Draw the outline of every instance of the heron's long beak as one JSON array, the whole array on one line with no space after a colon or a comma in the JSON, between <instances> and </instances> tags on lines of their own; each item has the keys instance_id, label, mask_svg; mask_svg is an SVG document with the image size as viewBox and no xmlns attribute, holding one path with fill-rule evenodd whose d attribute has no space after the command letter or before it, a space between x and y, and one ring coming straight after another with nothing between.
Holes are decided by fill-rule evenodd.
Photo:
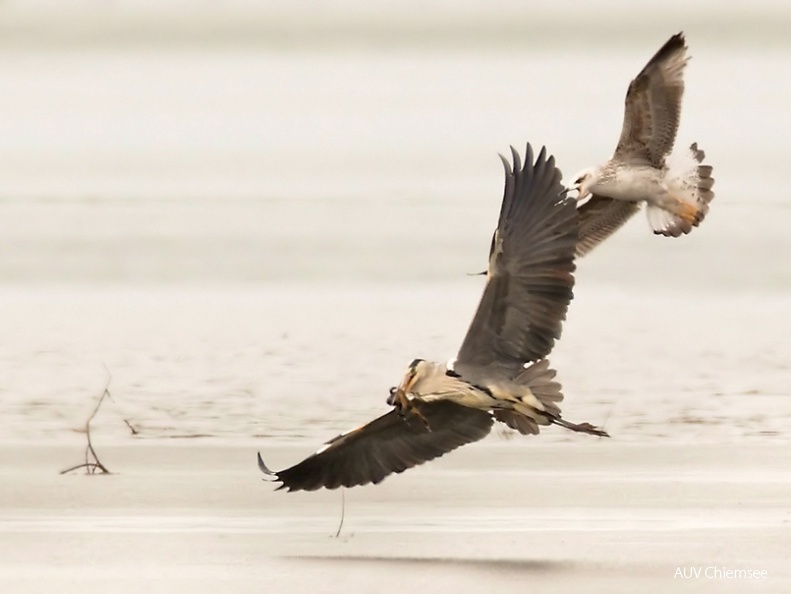
<instances>
[{"instance_id":1,"label":"heron's long beak","mask_svg":"<svg viewBox=\"0 0 791 594\"><path fill-rule=\"evenodd\" d=\"M416 375L415 373L408 373L396 389L396 393L400 393L399 392L405 396L409 393L415 381Z\"/></svg>"},{"instance_id":2,"label":"heron's long beak","mask_svg":"<svg viewBox=\"0 0 791 594\"><path fill-rule=\"evenodd\" d=\"M404 412L409 406L409 399L407 393L413 382L411 378L415 377L411 374L403 379L401 383L397 387L391 388L390 395L387 401L388 405L393 406Z\"/></svg>"},{"instance_id":3,"label":"heron's long beak","mask_svg":"<svg viewBox=\"0 0 791 594\"><path fill-rule=\"evenodd\" d=\"M417 374L411 369L398 387L394 389L388 402L392 400L392 404L397 410L399 415L407 421L411 423L411 419L416 418L420 421L425 429L430 432L431 428L428 420L416 406L414 401L410 399L408 395L416 380Z\"/></svg>"}]
</instances>

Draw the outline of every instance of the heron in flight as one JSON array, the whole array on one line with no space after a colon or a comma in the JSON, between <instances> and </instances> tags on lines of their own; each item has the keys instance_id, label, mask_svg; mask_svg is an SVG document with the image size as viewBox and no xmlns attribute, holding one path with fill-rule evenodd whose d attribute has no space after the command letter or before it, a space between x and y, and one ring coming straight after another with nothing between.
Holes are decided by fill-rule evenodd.
<instances>
[{"instance_id":1,"label":"heron in flight","mask_svg":"<svg viewBox=\"0 0 791 594\"><path fill-rule=\"evenodd\" d=\"M501 156L505 169L505 189L497 228L492 242L486 285L476 313L454 361L447 364L414 359L397 387L392 388L388 403L393 409L376 419L329 441L318 451L292 467L273 473L258 455L259 468L290 491L328 489L378 483L391 473L399 473L487 436L496 420L524 434L537 434L540 426L554 424L576 431L602 436L608 435L588 423L574 424L562 418L559 403L564 396L546 357L560 335L574 286L574 258L578 235L576 200L568 197L553 159L543 147L536 159L528 143L524 166L517 151L512 148L513 167Z\"/></svg>"},{"instance_id":2,"label":"heron in flight","mask_svg":"<svg viewBox=\"0 0 791 594\"><path fill-rule=\"evenodd\" d=\"M678 164L670 165L665 161L672 152L679 124L684 85L683 74L688 60L684 35L680 33L671 37L656 53L629 86L626 96L624 117L621 135L613 157L604 164L584 170L576 176L570 189L579 190L578 201L591 197L579 206L580 235L576 256L584 255L617 230L640 209L642 203L646 202L649 223L655 234L676 237L688 233L702 222L713 196L712 166L702 164L706 154L694 143L682 154Z\"/></svg>"}]
</instances>

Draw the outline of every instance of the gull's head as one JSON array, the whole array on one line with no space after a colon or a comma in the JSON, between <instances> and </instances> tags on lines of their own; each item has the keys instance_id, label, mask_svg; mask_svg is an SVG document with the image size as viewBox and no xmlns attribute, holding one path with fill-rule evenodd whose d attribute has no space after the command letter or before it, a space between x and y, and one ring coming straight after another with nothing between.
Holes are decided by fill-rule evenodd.
<instances>
[{"instance_id":1,"label":"gull's head","mask_svg":"<svg viewBox=\"0 0 791 594\"><path fill-rule=\"evenodd\" d=\"M574 181L568 188L569 191L576 190L578 193L577 200L582 200L587 197L598 183L600 178L600 169L593 167L582 170L573 177Z\"/></svg>"}]
</instances>

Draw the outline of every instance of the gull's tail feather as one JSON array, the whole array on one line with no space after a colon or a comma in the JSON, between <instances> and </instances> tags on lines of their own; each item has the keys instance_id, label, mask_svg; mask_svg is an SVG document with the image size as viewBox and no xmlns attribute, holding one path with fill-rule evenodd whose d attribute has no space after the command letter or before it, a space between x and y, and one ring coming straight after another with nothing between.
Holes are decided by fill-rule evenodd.
<instances>
[{"instance_id":1,"label":"gull's tail feather","mask_svg":"<svg viewBox=\"0 0 791 594\"><path fill-rule=\"evenodd\" d=\"M673 207L669 210L656 205L649 204L647 210L648 220L655 234L676 237L688 233L702 222L709 209L709 204L714 198L713 186L714 182L712 166L703 164L706 155L703 150L699 149L697 143L693 143L688 150L678 155L671 156L668 160L665 173L665 180L674 201Z\"/></svg>"},{"instance_id":2,"label":"gull's tail feather","mask_svg":"<svg viewBox=\"0 0 791 594\"><path fill-rule=\"evenodd\" d=\"M698 201L707 205L714 199L714 193L712 189L715 180L712 176L713 166L702 164L705 157L705 152L698 148L697 143L693 143L689 149L698 165L696 169L697 175L697 184L696 188Z\"/></svg>"}]
</instances>

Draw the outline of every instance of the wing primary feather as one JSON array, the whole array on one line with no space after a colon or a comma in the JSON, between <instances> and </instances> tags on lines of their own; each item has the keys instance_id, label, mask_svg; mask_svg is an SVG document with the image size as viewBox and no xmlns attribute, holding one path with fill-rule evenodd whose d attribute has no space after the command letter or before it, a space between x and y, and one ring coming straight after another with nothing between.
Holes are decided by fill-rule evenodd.
<instances>
[{"instance_id":1,"label":"wing primary feather","mask_svg":"<svg viewBox=\"0 0 791 594\"><path fill-rule=\"evenodd\" d=\"M260 471L266 475L271 476L275 476L275 473L268 468L264 462L259 451L257 454L257 464Z\"/></svg>"},{"instance_id":2,"label":"wing primary feather","mask_svg":"<svg viewBox=\"0 0 791 594\"><path fill-rule=\"evenodd\" d=\"M622 132L613 157L619 160L648 163L660 168L664 163L664 159L672 150L680 120L681 103L684 89L683 73L689 58L685 56L686 48L683 32L671 37L654 55L629 85L625 100Z\"/></svg>"},{"instance_id":3,"label":"wing primary feather","mask_svg":"<svg viewBox=\"0 0 791 594\"><path fill-rule=\"evenodd\" d=\"M641 209L641 203L617 200L594 194L590 199L578 206L578 220L579 236L576 251L576 256L581 257L586 255L625 224L631 217Z\"/></svg>"},{"instance_id":4,"label":"wing primary feather","mask_svg":"<svg viewBox=\"0 0 791 594\"><path fill-rule=\"evenodd\" d=\"M510 146L513 162L514 162L513 167L513 171L516 172L522 170L522 166L519 154L517 150L512 146ZM529 156L526 156L526 163L529 163Z\"/></svg>"},{"instance_id":5,"label":"wing primary feather","mask_svg":"<svg viewBox=\"0 0 791 594\"><path fill-rule=\"evenodd\" d=\"M430 432L420 423L411 423L394 409L371 422L330 441L326 446L294 466L278 472L271 472L259 457L259 468L267 475L282 483L277 489L313 491L322 488L333 489L342 486L348 487L381 482L385 477L431 460L468 443L482 439L488 434L494 421L487 411L466 407L448 400L426 401L417 399L412 402L429 423Z\"/></svg>"},{"instance_id":6,"label":"wing primary feather","mask_svg":"<svg viewBox=\"0 0 791 594\"><path fill-rule=\"evenodd\" d=\"M478 308L456 359L457 364L499 368L516 373L525 362L538 360L546 356L559 336L568 305L573 295L574 252L578 234L576 201L568 198L553 158L543 146L535 157L532 145L527 144L524 164L512 147L513 168L511 177L507 175L497 231L496 246L489 264L488 280Z\"/></svg>"},{"instance_id":7,"label":"wing primary feather","mask_svg":"<svg viewBox=\"0 0 791 594\"><path fill-rule=\"evenodd\" d=\"M501 154L497 154L501 160L504 167L506 179L512 175L511 168L509 161Z\"/></svg>"}]
</instances>

